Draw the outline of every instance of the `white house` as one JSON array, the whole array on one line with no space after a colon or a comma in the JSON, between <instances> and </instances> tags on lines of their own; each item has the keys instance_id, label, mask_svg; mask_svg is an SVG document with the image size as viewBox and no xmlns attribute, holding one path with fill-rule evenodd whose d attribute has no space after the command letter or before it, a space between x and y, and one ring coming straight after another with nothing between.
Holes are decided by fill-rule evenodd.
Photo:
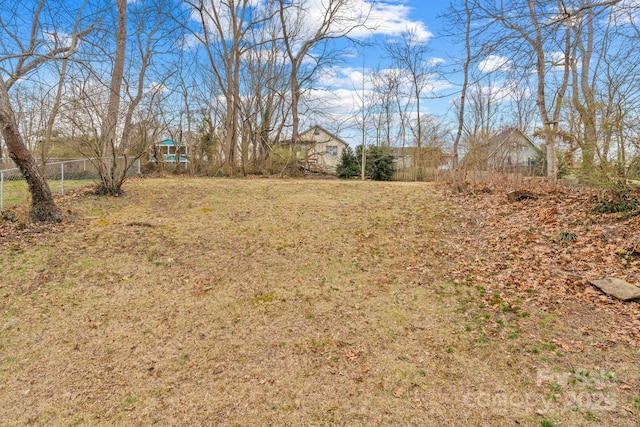
<instances>
[{"instance_id":1,"label":"white house","mask_svg":"<svg viewBox=\"0 0 640 427\"><path fill-rule=\"evenodd\" d=\"M337 136L317 124L311 128L303 132L299 136L299 145L297 149L305 153L307 163L310 170L315 170L327 173L335 173L342 154L348 144Z\"/></svg>"},{"instance_id":2,"label":"white house","mask_svg":"<svg viewBox=\"0 0 640 427\"><path fill-rule=\"evenodd\" d=\"M464 159L464 163L470 168L474 168L480 170L490 170L507 172L518 171L525 171L529 170L538 164L542 155L542 151L521 130L511 127L503 129L486 140L482 142L469 147L469 151Z\"/></svg>"}]
</instances>

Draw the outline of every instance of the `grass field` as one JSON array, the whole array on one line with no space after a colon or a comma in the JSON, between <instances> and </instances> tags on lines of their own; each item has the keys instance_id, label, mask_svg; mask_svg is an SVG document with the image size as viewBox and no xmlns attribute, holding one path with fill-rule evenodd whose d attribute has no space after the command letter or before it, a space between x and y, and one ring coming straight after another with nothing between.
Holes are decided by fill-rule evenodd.
<instances>
[{"instance_id":1,"label":"grass field","mask_svg":"<svg viewBox=\"0 0 640 427\"><path fill-rule=\"evenodd\" d=\"M607 342L605 335L594 332L581 338L582 349L564 348L556 342L570 342L586 316L596 316L585 307L569 306L561 313L518 299L486 305L482 288L451 280L450 241L455 238L455 208L439 196L429 184L284 180L149 179L130 182L123 197L105 198L89 195L65 198L58 202L76 218L56 232L29 233L0 242L0 425L389 425L442 426L497 425L550 426L599 425L634 426L640 421L639 361L637 349ZM609 316L596 319L602 329L619 320ZM477 332L491 329L498 332L484 335Z\"/></svg>"},{"instance_id":2,"label":"grass field","mask_svg":"<svg viewBox=\"0 0 640 427\"><path fill-rule=\"evenodd\" d=\"M22 180L8 180L3 182L3 205L5 209L13 206L29 203L30 197L26 181ZM90 185L95 181L89 180L64 180L64 190L69 191L74 189ZM53 194L60 194L62 189L62 181L58 180L49 180L48 183Z\"/></svg>"}]
</instances>

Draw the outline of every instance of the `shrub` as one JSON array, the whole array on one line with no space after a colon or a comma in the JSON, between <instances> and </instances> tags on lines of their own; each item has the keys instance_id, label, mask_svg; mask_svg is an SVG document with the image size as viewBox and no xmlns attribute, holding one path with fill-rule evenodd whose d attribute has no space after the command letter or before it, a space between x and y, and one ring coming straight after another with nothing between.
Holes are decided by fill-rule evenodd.
<instances>
[{"instance_id":1,"label":"shrub","mask_svg":"<svg viewBox=\"0 0 640 427\"><path fill-rule=\"evenodd\" d=\"M365 175L373 180L388 181L392 179L395 169L393 163L394 157L390 148L388 147L374 146L369 146L366 153ZM359 145L356 149L355 158L358 163L358 171L360 167L362 155L362 145Z\"/></svg>"},{"instance_id":2,"label":"shrub","mask_svg":"<svg viewBox=\"0 0 640 427\"><path fill-rule=\"evenodd\" d=\"M390 149L386 147L373 146L368 149L367 161L371 168L368 175L372 180L387 181L392 179L394 172L394 167L393 163L394 157Z\"/></svg>"}]
</instances>

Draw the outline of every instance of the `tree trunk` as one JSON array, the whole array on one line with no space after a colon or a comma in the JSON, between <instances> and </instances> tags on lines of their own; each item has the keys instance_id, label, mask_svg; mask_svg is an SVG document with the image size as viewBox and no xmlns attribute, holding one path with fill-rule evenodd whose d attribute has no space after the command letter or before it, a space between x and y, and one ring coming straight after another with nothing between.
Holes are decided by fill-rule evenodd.
<instances>
[{"instance_id":1,"label":"tree trunk","mask_svg":"<svg viewBox=\"0 0 640 427\"><path fill-rule=\"evenodd\" d=\"M595 155L598 143L597 126L597 108L594 89L590 83L590 69L592 65L592 59L594 40L593 15L593 10L587 11L586 26L586 47L580 36L582 31L576 35L576 44L580 59L582 64L580 72L580 79L578 83L577 78L577 64L572 64L576 75L574 85L580 87L584 101L582 104L576 89L574 92L574 105L581 117L584 128L584 138L582 150L582 163L581 168L583 173L588 177L592 175L595 164Z\"/></svg>"},{"instance_id":2,"label":"tree trunk","mask_svg":"<svg viewBox=\"0 0 640 427\"><path fill-rule=\"evenodd\" d=\"M291 76L292 79L291 84L292 88L291 99L292 126L291 142L295 145L299 142L299 117L298 108L300 93L300 91L296 77L293 72Z\"/></svg>"},{"instance_id":3,"label":"tree trunk","mask_svg":"<svg viewBox=\"0 0 640 427\"><path fill-rule=\"evenodd\" d=\"M120 102L121 90L124 73L127 37L127 0L117 0L118 16L118 26L116 30L116 47L114 63L111 78L108 106L101 137L102 150L102 158L98 162L101 181L98 192L105 194L117 195L121 193L121 188L117 184L116 175L117 157L116 148L117 130Z\"/></svg>"},{"instance_id":4,"label":"tree trunk","mask_svg":"<svg viewBox=\"0 0 640 427\"><path fill-rule=\"evenodd\" d=\"M471 45L471 33L472 15L468 0L465 0L464 4L465 10L465 51L466 55L463 67L463 83L460 96L460 102L458 114L458 120L456 134L453 146L452 169L452 183L454 191L458 192L461 191L461 178L459 168L459 146L464 128L464 124L466 99L469 81L469 68L472 60Z\"/></svg>"},{"instance_id":5,"label":"tree trunk","mask_svg":"<svg viewBox=\"0 0 640 427\"><path fill-rule=\"evenodd\" d=\"M537 103L541 118L543 123L546 147L547 161L547 180L553 186L557 185L557 174L558 170L557 165L556 142L559 118L564 96L567 89L569 80L571 55L570 29L568 26L565 30L564 40L565 44L562 83L556 93L555 100L552 110L552 118L550 121L550 112L547 108L545 95L546 85L545 53L542 33L540 24L534 7L534 3L530 1L529 6L530 18L535 30L534 38L527 37L529 42L534 49L536 60L536 68L538 81L537 86Z\"/></svg>"},{"instance_id":6,"label":"tree trunk","mask_svg":"<svg viewBox=\"0 0 640 427\"><path fill-rule=\"evenodd\" d=\"M547 168L547 176L548 182L554 186L558 184L557 176L558 172L556 143L556 139L555 132L551 131L553 132L548 133L548 138L546 142Z\"/></svg>"},{"instance_id":7,"label":"tree trunk","mask_svg":"<svg viewBox=\"0 0 640 427\"><path fill-rule=\"evenodd\" d=\"M40 222L57 222L61 220L61 215L59 210L55 204L51 191L43 175L33 157L24 143L18 131L17 123L10 102L9 96L4 82L0 79L0 125L3 138L8 149L10 158L15 162L26 180L32 197L32 203L30 216L33 221Z\"/></svg>"},{"instance_id":8,"label":"tree trunk","mask_svg":"<svg viewBox=\"0 0 640 427\"><path fill-rule=\"evenodd\" d=\"M235 171L236 163L235 147L236 143L236 125L237 127L233 98L230 98L234 95L229 94L226 99L226 110L224 119L225 127L225 162L228 176L233 176Z\"/></svg>"}]
</instances>

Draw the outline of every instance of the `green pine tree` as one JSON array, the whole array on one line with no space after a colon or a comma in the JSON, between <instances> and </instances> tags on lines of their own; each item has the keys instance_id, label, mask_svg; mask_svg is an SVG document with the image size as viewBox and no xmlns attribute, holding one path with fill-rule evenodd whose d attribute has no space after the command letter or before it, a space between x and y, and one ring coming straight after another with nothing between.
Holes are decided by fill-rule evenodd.
<instances>
[{"instance_id":1,"label":"green pine tree","mask_svg":"<svg viewBox=\"0 0 640 427\"><path fill-rule=\"evenodd\" d=\"M355 156L351 147L347 146L342 152L341 157L336 169L337 176L340 178L348 178L358 176L360 170L358 162Z\"/></svg>"},{"instance_id":2,"label":"green pine tree","mask_svg":"<svg viewBox=\"0 0 640 427\"><path fill-rule=\"evenodd\" d=\"M380 181L389 181L392 179L395 169L393 164L394 158L390 147L372 146L368 148L367 158L367 162L370 167L366 174L372 179Z\"/></svg>"}]
</instances>

